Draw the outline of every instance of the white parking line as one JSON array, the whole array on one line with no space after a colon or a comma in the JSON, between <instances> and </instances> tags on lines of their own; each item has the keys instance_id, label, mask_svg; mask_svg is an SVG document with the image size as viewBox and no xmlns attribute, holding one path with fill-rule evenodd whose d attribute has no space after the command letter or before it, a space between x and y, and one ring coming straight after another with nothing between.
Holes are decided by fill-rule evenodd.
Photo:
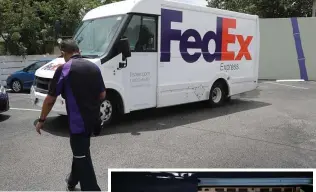
<instances>
[{"instance_id":1,"label":"white parking line","mask_svg":"<svg viewBox=\"0 0 316 192\"><path fill-rule=\"evenodd\" d=\"M276 82L303 82L306 80L302 79L286 79L288 80L284 79L286 80L276 80Z\"/></svg>"},{"instance_id":2,"label":"white parking line","mask_svg":"<svg viewBox=\"0 0 316 192\"><path fill-rule=\"evenodd\" d=\"M19 108L9 108L12 110L27 111L31 111L40 112L42 111L37 109L33 109Z\"/></svg>"},{"instance_id":3,"label":"white parking line","mask_svg":"<svg viewBox=\"0 0 316 192\"><path fill-rule=\"evenodd\" d=\"M296 86L284 84L271 82L264 82L266 83L278 85L290 87L299 89L303 89L307 90L310 88Z\"/></svg>"}]
</instances>

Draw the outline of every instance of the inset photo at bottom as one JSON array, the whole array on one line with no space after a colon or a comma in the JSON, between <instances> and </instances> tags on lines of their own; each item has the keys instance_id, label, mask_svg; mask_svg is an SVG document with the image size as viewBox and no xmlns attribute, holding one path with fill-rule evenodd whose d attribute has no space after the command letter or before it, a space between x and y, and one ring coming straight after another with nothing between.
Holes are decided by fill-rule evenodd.
<instances>
[{"instance_id":1,"label":"inset photo at bottom","mask_svg":"<svg viewBox=\"0 0 316 192\"><path fill-rule=\"evenodd\" d=\"M109 169L109 191L114 192L196 192L313 192L313 171L295 172L284 171L282 172L243 171L227 171L219 172L205 171L201 172L183 171L149 171L113 170Z\"/></svg>"}]
</instances>

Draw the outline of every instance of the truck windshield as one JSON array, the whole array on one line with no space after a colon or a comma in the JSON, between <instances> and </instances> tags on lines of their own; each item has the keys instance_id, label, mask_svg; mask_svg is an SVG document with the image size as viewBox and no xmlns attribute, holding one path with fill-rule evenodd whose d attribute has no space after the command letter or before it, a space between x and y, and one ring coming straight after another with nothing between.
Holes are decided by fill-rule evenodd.
<instances>
[{"instance_id":1,"label":"truck windshield","mask_svg":"<svg viewBox=\"0 0 316 192\"><path fill-rule=\"evenodd\" d=\"M123 19L123 15L114 16L83 21L78 28L75 34L74 38L77 42L80 49L82 55L98 57L102 55L108 51L108 47L115 35Z\"/></svg>"}]
</instances>

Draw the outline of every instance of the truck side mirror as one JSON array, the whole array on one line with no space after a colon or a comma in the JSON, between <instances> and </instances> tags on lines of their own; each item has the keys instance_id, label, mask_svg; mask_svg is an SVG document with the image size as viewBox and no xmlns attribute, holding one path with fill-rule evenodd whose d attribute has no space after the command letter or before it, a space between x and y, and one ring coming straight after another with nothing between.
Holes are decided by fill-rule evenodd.
<instances>
[{"instance_id":1,"label":"truck side mirror","mask_svg":"<svg viewBox=\"0 0 316 192\"><path fill-rule=\"evenodd\" d=\"M120 53L121 51L123 58L123 59L125 62L126 58L131 57L131 52L129 42L127 38L124 37L120 39L118 43L118 49Z\"/></svg>"}]
</instances>

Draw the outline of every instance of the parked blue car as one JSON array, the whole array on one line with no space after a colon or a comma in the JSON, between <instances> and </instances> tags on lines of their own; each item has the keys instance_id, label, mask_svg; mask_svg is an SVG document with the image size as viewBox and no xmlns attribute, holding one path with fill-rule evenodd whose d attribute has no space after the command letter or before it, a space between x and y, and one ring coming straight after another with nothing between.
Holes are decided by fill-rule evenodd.
<instances>
[{"instance_id":1,"label":"parked blue car","mask_svg":"<svg viewBox=\"0 0 316 192\"><path fill-rule=\"evenodd\" d=\"M50 59L51 60L46 59L48 60L40 60L35 62L21 70L17 71L14 73L8 76L7 81L7 87L12 89L12 91L16 93L20 92L24 90L29 90L31 87L35 78L35 71L52 60Z\"/></svg>"}]
</instances>

